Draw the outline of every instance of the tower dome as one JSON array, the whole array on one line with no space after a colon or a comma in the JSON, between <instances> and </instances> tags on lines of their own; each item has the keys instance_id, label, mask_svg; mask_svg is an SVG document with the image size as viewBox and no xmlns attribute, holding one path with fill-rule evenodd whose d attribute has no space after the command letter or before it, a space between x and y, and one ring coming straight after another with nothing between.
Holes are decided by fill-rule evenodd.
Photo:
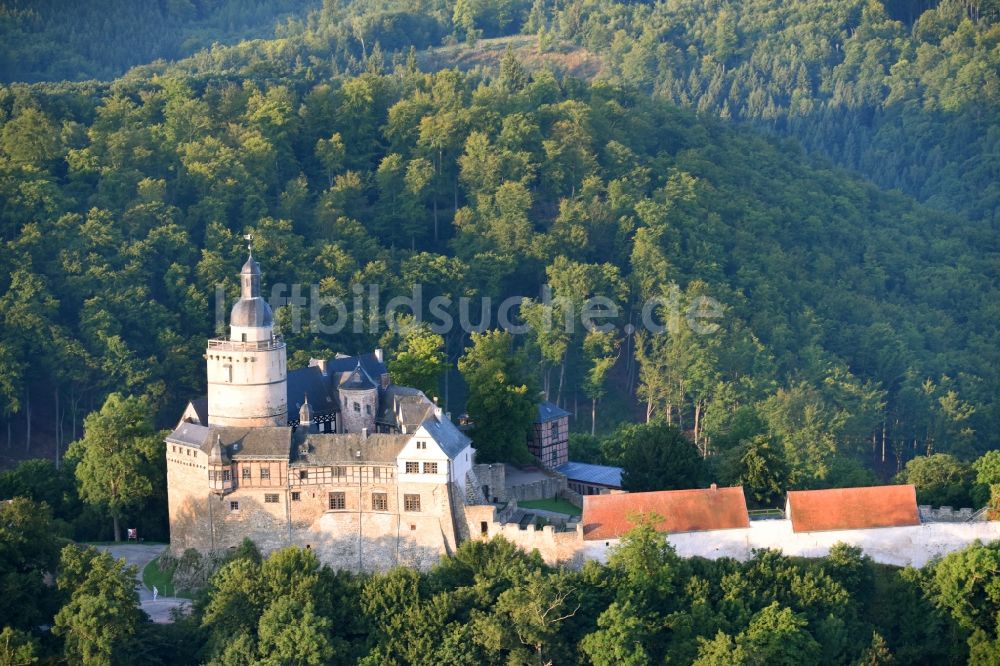
<instances>
[{"instance_id":1,"label":"tower dome","mask_svg":"<svg viewBox=\"0 0 1000 666\"><path fill-rule=\"evenodd\" d=\"M240 272L241 297L233 306L230 315L231 339L246 342L258 342L270 340L273 336L275 324L271 307L261 295L261 272L259 263L253 258L251 251Z\"/></svg>"},{"instance_id":2,"label":"tower dome","mask_svg":"<svg viewBox=\"0 0 1000 666\"><path fill-rule=\"evenodd\" d=\"M230 325L234 327L250 327L257 328L274 326L273 313L269 305L263 298L256 297L248 299L242 298L235 303L231 311L230 320Z\"/></svg>"}]
</instances>

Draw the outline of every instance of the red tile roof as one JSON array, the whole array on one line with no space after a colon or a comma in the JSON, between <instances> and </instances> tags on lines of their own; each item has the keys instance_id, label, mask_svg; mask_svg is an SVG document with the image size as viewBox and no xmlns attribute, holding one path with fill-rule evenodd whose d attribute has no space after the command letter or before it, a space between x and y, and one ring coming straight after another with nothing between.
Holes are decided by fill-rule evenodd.
<instances>
[{"instance_id":1,"label":"red tile roof","mask_svg":"<svg viewBox=\"0 0 1000 666\"><path fill-rule=\"evenodd\" d=\"M616 539L634 527L636 518L641 514L654 513L663 519L655 526L657 530L671 533L738 528L745 528L750 525L742 487L716 488L584 496L582 521L584 526L584 538L588 540Z\"/></svg>"},{"instance_id":2,"label":"red tile roof","mask_svg":"<svg viewBox=\"0 0 1000 666\"><path fill-rule=\"evenodd\" d=\"M787 495L786 516L791 520L793 532L802 532L918 525L920 521L916 501L914 485L888 485L883 486L847 488L805 491L789 491Z\"/></svg>"}]
</instances>

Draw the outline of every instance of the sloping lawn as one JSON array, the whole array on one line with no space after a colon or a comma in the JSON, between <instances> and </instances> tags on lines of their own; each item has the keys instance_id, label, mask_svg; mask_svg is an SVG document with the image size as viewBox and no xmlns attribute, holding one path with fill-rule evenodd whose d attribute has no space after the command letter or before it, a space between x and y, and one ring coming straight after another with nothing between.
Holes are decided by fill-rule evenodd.
<instances>
[{"instance_id":1,"label":"sloping lawn","mask_svg":"<svg viewBox=\"0 0 1000 666\"><path fill-rule=\"evenodd\" d=\"M534 509L550 511L575 516L581 515L581 509L570 503L562 499L555 498L550 499L523 501L518 501L518 507L526 509Z\"/></svg>"},{"instance_id":2,"label":"sloping lawn","mask_svg":"<svg viewBox=\"0 0 1000 666\"><path fill-rule=\"evenodd\" d=\"M171 569L165 572L159 569L159 557L147 563L142 572L142 580L145 587L151 591L153 586L157 586L160 596L173 597L190 598L188 594L183 593L177 594L172 581L174 571Z\"/></svg>"}]
</instances>

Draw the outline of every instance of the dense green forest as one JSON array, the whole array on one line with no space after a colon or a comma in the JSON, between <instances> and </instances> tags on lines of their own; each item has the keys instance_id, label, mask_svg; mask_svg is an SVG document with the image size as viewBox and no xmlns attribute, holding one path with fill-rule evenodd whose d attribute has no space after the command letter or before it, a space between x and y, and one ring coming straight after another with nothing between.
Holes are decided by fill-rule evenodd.
<instances>
[{"instance_id":1,"label":"dense green forest","mask_svg":"<svg viewBox=\"0 0 1000 666\"><path fill-rule=\"evenodd\" d=\"M312 550L284 549L263 559L250 542L229 555L196 592L192 615L165 626L147 623L134 587L135 569L101 551L62 542L45 506L22 499L0 505L0 577L7 602L0 610L0 659L1 663L160 664L590 664L599 665L671 663L730 666L737 664L991 664L996 655L1000 597L986 572L1000 569L999 545L974 544L918 570L878 566L858 550L839 543L825 559L799 560L760 550L751 561L682 559L653 528L641 525L624 538L604 566L591 561L579 571L551 568L503 539L467 542L427 574L399 567L386 573L359 576L321 566ZM205 566L202 557L193 551L162 564L176 572ZM53 632L37 637L31 631L39 624L51 624ZM45 585L43 576L57 566L56 585Z\"/></svg>"},{"instance_id":2,"label":"dense green forest","mask_svg":"<svg viewBox=\"0 0 1000 666\"><path fill-rule=\"evenodd\" d=\"M0 89L0 260L11 269L0 276L0 382L8 446L53 440L56 457L81 431L82 419L113 390L148 395L163 425L185 400L203 391L199 349L213 328L214 285L232 286L243 233L254 232L271 282L318 284L322 295L348 296L354 283L382 285L384 302L420 283L430 295L536 298L521 311L532 332L516 339L526 384L576 412L575 428L608 434L620 421L661 419L689 431L703 457L763 436L788 462L790 485L826 484L872 463L885 478L918 454L948 453L968 461L997 445L996 236L992 201L995 178L995 9L989 4L767 3L699 4L372 2L307 7L278 26L275 39L212 47L179 62L144 65L112 83L11 84ZM567 39L603 55L610 74L591 83L523 67L511 51L495 71L420 73L413 49L518 33L538 33L540 50ZM650 297L663 297L683 308L707 296L722 304L721 329L713 334L625 335ZM616 333L544 331L541 283L576 305L597 293L620 305ZM380 332L327 334L286 325L296 366L312 355L386 345L396 353L407 341ZM457 329L443 338L447 367L439 391L459 409L466 391L454 367L471 340ZM142 10L191 14L176 29L222 21L236 10L226 4L193 6L195 14L173 5ZM804 144L930 205L874 187L799 147ZM123 67L112 54L129 48L113 40L87 76ZM125 13L113 14L116 36L151 23ZM264 4L243 16L247 25L283 8ZM731 119L797 137L770 139ZM69 24L41 21L55 38L66 38Z\"/></svg>"},{"instance_id":3,"label":"dense green forest","mask_svg":"<svg viewBox=\"0 0 1000 666\"><path fill-rule=\"evenodd\" d=\"M385 347L394 377L440 396L446 410L470 412L481 460L530 461L522 436L541 392L573 413L572 458L622 466L631 491L742 483L753 506L776 506L786 489L870 484L891 479L915 484L921 503L968 506L1000 501L1000 359L997 231L1000 220L1000 5L994 0L794 0L619 2L608 0L258 0L64 3L0 2L0 312L0 457L0 530L0 663L509 663L887 664L991 663L999 652L998 544L971 546L918 570L881 567L845 545L814 561L761 551L750 562L683 560L649 527L638 528L606 564L555 570L501 540L467 543L431 571L356 576L323 568L309 551L284 550L264 560L250 543L210 567L193 552L165 567L199 567L209 583L197 590L192 617L161 627L145 622L128 566L69 541L108 539L125 519L148 539L167 539L162 428L172 425L187 400L205 393L202 349L219 324L218 285L231 300L250 233L266 286L299 284L312 303L297 311L287 288L273 300L294 369L313 357ZM421 285L424 301L447 295L454 326L439 333L426 325L329 332L308 312L320 299L339 298L362 321L374 305L354 287L378 285L381 305ZM597 295L615 305L610 331L545 326ZM517 36L496 66L422 71L421 66ZM582 52L604 66L590 81L567 76L560 63ZM523 334L495 331L502 299L527 296L515 318ZM682 314L716 314L702 330ZM667 328L657 335L642 326L645 313Z\"/></svg>"},{"instance_id":4,"label":"dense green forest","mask_svg":"<svg viewBox=\"0 0 1000 666\"><path fill-rule=\"evenodd\" d=\"M254 232L269 281L320 285L321 294L348 296L351 283L383 285L383 302L421 283L427 298L434 294L538 297L541 282L571 300L599 293L619 301L618 334L598 345L585 334L518 336L541 386L562 405L601 399L607 385L626 411L596 418L605 430L622 418L661 417L691 430L706 454L742 407L753 408L787 449L797 482L824 477L833 459L886 454L893 470L915 453L947 452L970 458L996 445L997 359L993 233L963 217L925 208L808 157L796 146L677 109L631 88L525 73L511 53L501 74L421 73L403 63L387 73L369 58L370 73L318 80L306 71L275 81L247 76L154 76L101 84L14 85L0 90L1 262L11 270L0 278L0 380L9 434L29 446L29 418L41 400L62 444L77 437L83 414L99 405L109 390L149 394L167 423L186 399L204 390L200 351L212 328L215 284L234 286L244 232ZM713 335L623 336L625 322L638 322L640 304L657 294L684 304L709 295L726 308ZM315 354L374 347L379 333L324 335L305 327L285 327L295 366ZM448 360L453 364L469 341L458 329L445 337ZM591 371L610 355L619 359L597 382Z\"/></svg>"},{"instance_id":5,"label":"dense green forest","mask_svg":"<svg viewBox=\"0 0 1000 666\"><path fill-rule=\"evenodd\" d=\"M160 59L172 60L190 55L213 44L236 42L246 38L273 36L275 24L282 18L303 12L311 3L292 0L158 0L139 2L116 0L95 0L68 5L60 0L4 0L0 5L0 81L52 81L114 78L134 66Z\"/></svg>"},{"instance_id":6,"label":"dense green forest","mask_svg":"<svg viewBox=\"0 0 1000 666\"><path fill-rule=\"evenodd\" d=\"M998 51L1000 6L992 0L821 0L755 0L751 2L684 0L657 3L602 0L457 0L326 0L320 7L277 0L251 3L201 2L139 3L89 3L66 13L56 3L5 3L0 18L2 80L52 80L109 77L153 59L196 55L183 61L138 68L137 75L166 70L191 73L244 72L276 78L304 69L316 76L363 71L370 52L401 55L408 50L520 33L537 35L541 51L569 42L599 55L606 66L603 76L614 83L623 82L697 110L796 137L808 149L822 152L841 165L858 170L883 187L899 189L936 207L962 212L995 228L1000 209L997 112L1000 95ZM220 46L242 36L267 36L273 32L279 38Z\"/></svg>"}]
</instances>

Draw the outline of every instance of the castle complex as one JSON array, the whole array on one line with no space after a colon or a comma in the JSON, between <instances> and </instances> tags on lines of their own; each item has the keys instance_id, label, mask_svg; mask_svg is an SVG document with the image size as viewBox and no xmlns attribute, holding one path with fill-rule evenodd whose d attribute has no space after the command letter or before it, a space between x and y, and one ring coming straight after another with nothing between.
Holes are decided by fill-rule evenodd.
<instances>
[{"instance_id":1,"label":"castle complex","mask_svg":"<svg viewBox=\"0 0 1000 666\"><path fill-rule=\"evenodd\" d=\"M558 467L566 473L546 473L539 483L545 498L558 494L582 506L582 519L537 529L532 515L520 512L500 465L476 465L472 443L439 407L418 390L393 384L381 353L311 360L308 366L288 373L285 347L261 290L261 268L251 255L240 272L241 296L232 309L229 338L209 340L206 352L208 395L189 403L166 443L171 550L178 555L190 547L204 552L232 549L249 537L265 554L291 544L314 550L321 561L341 569L372 571L399 565L428 568L466 539L502 536L526 550L537 550L548 563L578 566L587 559L603 560L640 516L656 517L680 555L748 559L756 548L780 548L790 555L821 557L838 541L862 546L877 562L916 566L979 539L1000 539L1000 521L986 521L982 515L918 508L912 485L791 492L781 520L750 520L742 488L711 488L643 493L617 493L621 471L599 466L599 477L566 481L576 463L566 461L567 412L544 402L529 442L542 467Z\"/></svg>"},{"instance_id":2,"label":"castle complex","mask_svg":"<svg viewBox=\"0 0 1000 666\"><path fill-rule=\"evenodd\" d=\"M292 544L315 550L320 559L341 568L370 571L401 564L425 568L456 547L467 531L463 508L475 453L470 441L434 403L418 390L392 384L380 350L362 356L311 360L308 367L288 372L285 345L276 327L271 309L261 295L261 268L251 255L240 272L241 297L231 310L229 338L209 339L206 352L208 397L190 402L166 443L171 548L177 555L190 547L204 552L233 548L249 537L265 552Z\"/></svg>"}]
</instances>

